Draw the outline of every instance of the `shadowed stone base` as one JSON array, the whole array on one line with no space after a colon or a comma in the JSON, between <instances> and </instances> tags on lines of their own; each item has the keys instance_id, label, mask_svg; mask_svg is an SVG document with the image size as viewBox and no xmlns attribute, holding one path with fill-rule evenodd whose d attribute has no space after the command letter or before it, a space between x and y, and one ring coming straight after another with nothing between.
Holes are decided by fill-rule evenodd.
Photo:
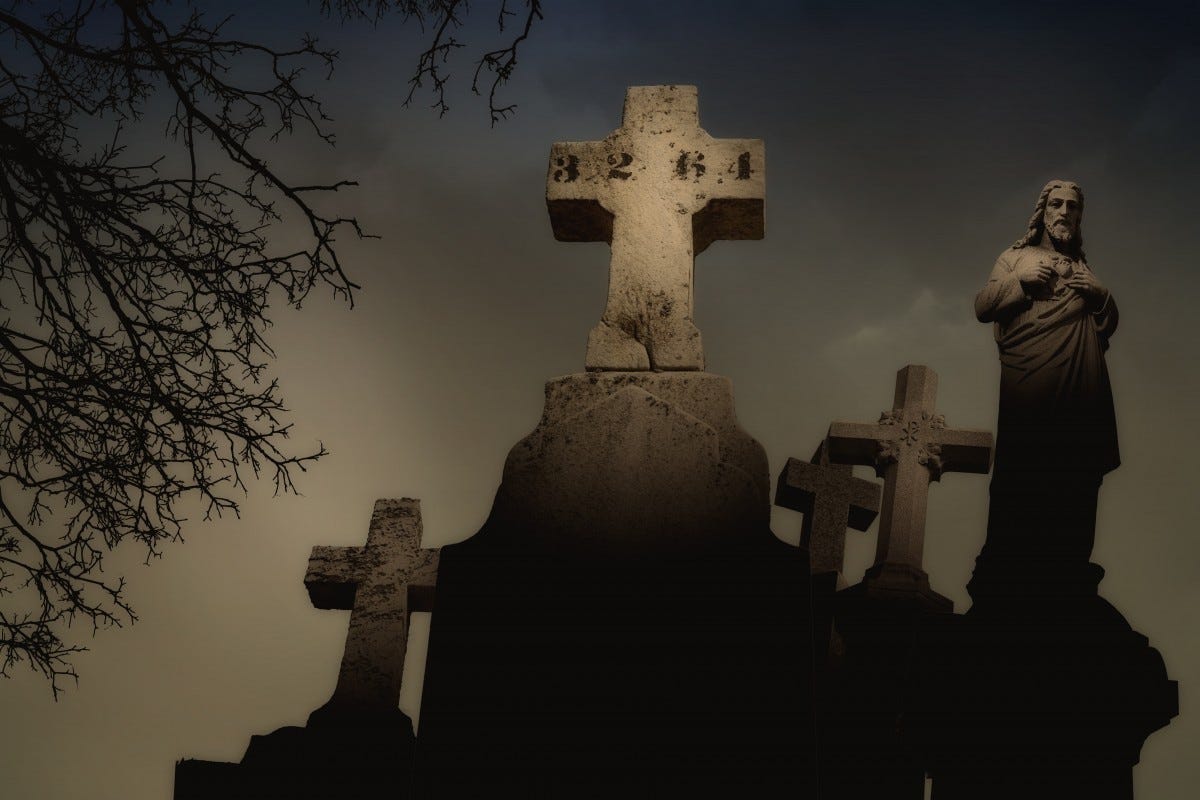
<instances>
[{"instance_id":1,"label":"shadowed stone base","mask_svg":"<svg viewBox=\"0 0 1200 800\"><path fill-rule=\"evenodd\" d=\"M1018 796L1038 800L1084 797L1094 800L1133 800L1131 774L1145 739L1178 713L1177 683L1168 679L1162 657L1096 590L1104 569L1083 559L1063 556L1053 544L1021 554L1008 545L1022 538L1047 542L1055 530L1029 526L997 547L984 547L969 588L976 602L965 616L934 619L920 632L907 723L927 756L935 800L988 800ZM1072 550L1089 537L1085 522L1095 515L1084 509L1059 516L1086 520L1065 538ZM992 511L992 521L1007 519L1008 511Z\"/></svg>"},{"instance_id":2,"label":"shadowed stone base","mask_svg":"<svg viewBox=\"0 0 1200 800\"><path fill-rule=\"evenodd\" d=\"M266 735L254 735L240 764L187 759L176 764L173 800L265 800L269 798L288 798L292 800L326 800L343 797L347 800L377 800L381 795L398 800L413 797L411 782L415 742L411 720L397 709L395 714L381 718L321 718L311 717L307 727L286 726Z\"/></svg>"},{"instance_id":3,"label":"shadowed stone base","mask_svg":"<svg viewBox=\"0 0 1200 800\"><path fill-rule=\"evenodd\" d=\"M884 562L873 566L865 572L863 580L858 584L843 590L843 606L856 596L881 602L887 602L898 607L934 613L952 613L953 602L931 588L928 575L925 571L904 563Z\"/></svg>"},{"instance_id":4,"label":"shadowed stone base","mask_svg":"<svg viewBox=\"0 0 1200 800\"><path fill-rule=\"evenodd\" d=\"M935 800L985 800L1012 796L1058 800L1065 796L1104 800L1132 800L1131 772L1146 737L1177 714L1177 684L1168 679L1161 656L1100 597L1041 618L969 615L946 620L921 632L921 659L914 667L915 684L909 723L928 754Z\"/></svg>"},{"instance_id":5,"label":"shadowed stone base","mask_svg":"<svg viewBox=\"0 0 1200 800\"><path fill-rule=\"evenodd\" d=\"M769 524L768 465L764 448L740 427L735 417L731 381L708 373L605 372L569 375L547 382L544 413L538 427L510 451L492 513L493 521L511 521L523 540L541 539L563 552L580 552L593 548L632 554L666 547L699 545L707 537L724 538L731 529L766 530Z\"/></svg>"},{"instance_id":6,"label":"shadowed stone base","mask_svg":"<svg viewBox=\"0 0 1200 800\"><path fill-rule=\"evenodd\" d=\"M821 800L920 800L924 797L925 765L903 725L910 667L918 631L929 616L950 616L952 602L931 590L926 573L904 564L883 563L871 568L861 582L836 593L832 598L837 653L818 683L818 748ZM819 594L813 599L820 609Z\"/></svg>"},{"instance_id":7,"label":"shadowed stone base","mask_svg":"<svg viewBox=\"0 0 1200 800\"><path fill-rule=\"evenodd\" d=\"M490 518L472 539L443 548L422 706L418 785L426 798L508 795L569 797L760 796L775 790L813 798L810 619L807 554L778 540L768 529L767 462L761 447L736 425L728 379L702 373L596 373L563 377L548 383L546 409L538 429L512 449Z\"/></svg>"}]
</instances>

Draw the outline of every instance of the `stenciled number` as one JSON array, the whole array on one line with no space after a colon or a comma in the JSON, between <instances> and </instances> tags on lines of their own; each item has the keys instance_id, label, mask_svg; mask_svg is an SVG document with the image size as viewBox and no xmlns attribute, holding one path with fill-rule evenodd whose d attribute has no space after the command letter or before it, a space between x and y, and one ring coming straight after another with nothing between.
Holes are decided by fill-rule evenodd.
<instances>
[{"instance_id":1,"label":"stenciled number","mask_svg":"<svg viewBox=\"0 0 1200 800\"><path fill-rule=\"evenodd\" d=\"M558 167L553 174L553 180L556 182L573 182L578 178L579 174L578 166L579 158L573 154L566 156L560 156L555 159L555 166Z\"/></svg>"},{"instance_id":2,"label":"stenciled number","mask_svg":"<svg viewBox=\"0 0 1200 800\"><path fill-rule=\"evenodd\" d=\"M608 176L611 179L619 179L624 180L630 178L633 173L622 170L631 164L633 158L631 154L622 151L619 155L615 154L609 154L607 158L608 164L612 167L609 171Z\"/></svg>"},{"instance_id":3,"label":"stenciled number","mask_svg":"<svg viewBox=\"0 0 1200 800\"><path fill-rule=\"evenodd\" d=\"M746 151L739 155L737 161L737 171L736 180L748 180L751 174L750 159L750 152Z\"/></svg>"},{"instance_id":4,"label":"stenciled number","mask_svg":"<svg viewBox=\"0 0 1200 800\"><path fill-rule=\"evenodd\" d=\"M704 160L704 153L697 151L691 151L681 150L675 164L675 171L678 177L687 179L689 169L694 170L694 176L697 181L706 172L706 166L702 163ZM694 152L694 158L691 156Z\"/></svg>"}]
</instances>

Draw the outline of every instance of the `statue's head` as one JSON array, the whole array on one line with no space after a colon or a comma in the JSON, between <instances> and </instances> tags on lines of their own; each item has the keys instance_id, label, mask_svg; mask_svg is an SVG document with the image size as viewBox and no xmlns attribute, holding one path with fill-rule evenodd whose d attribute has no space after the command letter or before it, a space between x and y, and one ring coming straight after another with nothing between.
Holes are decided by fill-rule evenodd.
<instances>
[{"instance_id":1,"label":"statue's head","mask_svg":"<svg viewBox=\"0 0 1200 800\"><path fill-rule=\"evenodd\" d=\"M1014 246L1018 248L1039 243L1044 235L1048 236L1058 250L1068 253L1083 260L1081 224L1084 201L1083 191L1075 182L1061 180L1052 180L1043 187L1040 193L1026 233Z\"/></svg>"}]
</instances>

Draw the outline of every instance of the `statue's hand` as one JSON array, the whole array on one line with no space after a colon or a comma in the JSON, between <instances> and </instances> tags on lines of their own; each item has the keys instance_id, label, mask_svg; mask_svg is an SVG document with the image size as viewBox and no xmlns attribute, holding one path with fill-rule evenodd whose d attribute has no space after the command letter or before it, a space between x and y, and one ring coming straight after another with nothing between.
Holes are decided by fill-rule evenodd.
<instances>
[{"instance_id":1,"label":"statue's hand","mask_svg":"<svg viewBox=\"0 0 1200 800\"><path fill-rule=\"evenodd\" d=\"M1108 297L1108 291L1095 277L1090 271L1078 270L1063 278L1065 285L1079 293L1093 310L1097 310L1103 307Z\"/></svg>"},{"instance_id":2,"label":"statue's hand","mask_svg":"<svg viewBox=\"0 0 1200 800\"><path fill-rule=\"evenodd\" d=\"M1053 273L1052 267L1044 263L1031 261L1024 264L1016 270L1016 276L1023 286L1028 288L1047 285Z\"/></svg>"}]
</instances>

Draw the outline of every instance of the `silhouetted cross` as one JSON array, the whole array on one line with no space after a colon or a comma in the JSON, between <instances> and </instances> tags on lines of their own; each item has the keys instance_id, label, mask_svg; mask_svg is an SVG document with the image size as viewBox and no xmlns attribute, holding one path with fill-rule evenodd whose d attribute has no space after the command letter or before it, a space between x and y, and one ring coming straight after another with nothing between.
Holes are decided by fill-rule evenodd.
<instances>
[{"instance_id":1,"label":"silhouetted cross","mask_svg":"<svg viewBox=\"0 0 1200 800\"><path fill-rule=\"evenodd\" d=\"M547 183L547 202L555 236L561 241L604 241L612 243L608 296L601 322L590 332L585 363L587 370L702 370L704 359L700 334L692 319L694 257L717 239L760 239L763 235L764 193L764 147L761 139L715 139L699 127L697 89L693 86L628 87L621 126L602 141L557 143L552 146Z\"/></svg>"},{"instance_id":2,"label":"silhouetted cross","mask_svg":"<svg viewBox=\"0 0 1200 800\"><path fill-rule=\"evenodd\" d=\"M883 496L874 575L890 571L900 582L927 581L922 565L923 540L929 484L940 479L943 472L965 472L986 474L990 466L993 438L989 431L946 428L943 415L934 413L938 376L926 366L909 365L898 371L893 409L882 414L877 424L833 422L828 430L829 458L835 463L871 465L884 480Z\"/></svg>"},{"instance_id":3,"label":"silhouetted cross","mask_svg":"<svg viewBox=\"0 0 1200 800\"><path fill-rule=\"evenodd\" d=\"M846 532L847 526L865 532L879 513L881 488L878 483L854 477L850 465L830 464L827 443L821 442L809 463L790 457L778 479L775 504L804 513L800 544L809 550L811 573L842 572Z\"/></svg>"},{"instance_id":4,"label":"silhouetted cross","mask_svg":"<svg viewBox=\"0 0 1200 800\"><path fill-rule=\"evenodd\" d=\"M398 703L406 649L409 615L415 611L432 611L439 556L438 550L420 548L422 526L418 499L377 499L365 547L313 547L304 581L314 607L325 609L351 609L351 617L336 690L324 708L355 713L394 713Z\"/></svg>"}]
</instances>

